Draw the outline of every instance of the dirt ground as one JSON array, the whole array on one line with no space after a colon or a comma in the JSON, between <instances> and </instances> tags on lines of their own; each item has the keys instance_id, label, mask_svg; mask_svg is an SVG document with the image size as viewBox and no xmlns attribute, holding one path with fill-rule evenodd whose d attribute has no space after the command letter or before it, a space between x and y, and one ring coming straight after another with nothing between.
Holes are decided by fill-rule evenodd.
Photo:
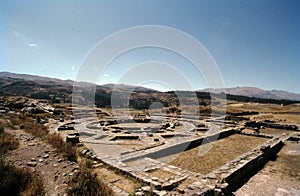
<instances>
[{"instance_id":1,"label":"dirt ground","mask_svg":"<svg viewBox=\"0 0 300 196\"><path fill-rule=\"evenodd\" d=\"M76 172L79 167L76 163L65 160L62 156L56 153L55 149L48 145L44 142L21 130L5 130L19 139L20 144L18 148L14 150L7 152L6 159L12 162L16 166L24 168L30 168L33 172L37 172L42 179L44 183L44 188L46 192L46 195L51 195L55 196L60 195L64 195L67 188L67 184L68 178L72 176Z\"/></svg>"},{"instance_id":2,"label":"dirt ground","mask_svg":"<svg viewBox=\"0 0 300 196\"><path fill-rule=\"evenodd\" d=\"M261 129L258 131L262 134L265 134L275 136L276 136L280 135L284 133L288 134L293 132L290 132L292 131L279 129L269 128L264 128L266 129Z\"/></svg>"},{"instance_id":3,"label":"dirt ground","mask_svg":"<svg viewBox=\"0 0 300 196\"><path fill-rule=\"evenodd\" d=\"M285 196L300 195L300 143L287 143L279 153L277 159L274 161L269 161L261 171L250 179L245 185L235 192L235 195L240 196L259 196L272 195L279 196L283 195Z\"/></svg>"}]
</instances>

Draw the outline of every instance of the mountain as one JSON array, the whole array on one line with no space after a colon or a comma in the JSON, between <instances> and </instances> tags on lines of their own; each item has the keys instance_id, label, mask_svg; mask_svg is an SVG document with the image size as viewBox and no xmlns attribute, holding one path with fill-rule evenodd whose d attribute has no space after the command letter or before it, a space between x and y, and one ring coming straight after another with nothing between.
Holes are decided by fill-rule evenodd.
<instances>
[{"instance_id":1,"label":"mountain","mask_svg":"<svg viewBox=\"0 0 300 196\"><path fill-rule=\"evenodd\" d=\"M202 92L206 92L219 93L224 92L227 94L235 95L239 95L243 96L260 98L265 99L276 99L281 100L279 99L291 100L300 101L300 94L292 93L287 91L277 90L263 90L259 88L253 87L235 87L233 88L223 88L215 89L209 88L202 90Z\"/></svg>"},{"instance_id":2,"label":"mountain","mask_svg":"<svg viewBox=\"0 0 300 196\"><path fill-rule=\"evenodd\" d=\"M299 101L300 99L300 94L293 93L285 91L279 90L270 90L272 91L267 91L270 93L276 96L281 98L282 99L295 100Z\"/></svg>"},{"instance_id":3,"label":"mountain","mask_svg":"<svg viewBox=\"0 0 300 196\"><path fill-rule=\"evenodd\" d=\"M63 80L54 78L38 76L37 75L21 74L14 73L8 72L0 72L0 78L20 79L22 80L29 81L34 81L42 83L55 83L66 84L73 85L74 81L70 80Z\"/></svg>"},{"instance_id":4,"label":"mountain","mask_svg":"<svg viewBox=\"0 0 300 196\"><path fill-rule=\"evenodd\" d=\"M163 99L168 96L164 93L152 89L136 86L121 84L117 84L97 85L85 82L78 82L70 80L62 80L53 78L37 76L25 74L20 74L5 72L0 72L0 96L22 96L40 99L45 99L50 100L56 103L73 103L86 105L90 105L94 104L99 107L109 107L111 104L111 94L114 89L114 100L118 103L118 107L125 107L128 103L124 97L130 93L130 98L136 107L147 107L153 101L164 102L167 106L168 102Z\"/></svg>"},{"instance_id":5,"label":"mountain","mask_svg":"<svg viewBox=\"0 0 300 196\"><path fill-rule=\"evenodd\" d=\"M130 91L134 90L135 92L139 92L150 93L159 92L159 91L149 88L142 87L138 86L127 85L123 84L113 84L112 83L108 84L100 85L101 87L105 89L109 89L111 90L113 89L119 91Z\"/></svg>"},{"instance_id":6,"label":"mountain","mask_svg":"<svg viewBox=\"0 0 300 196\"><path fill-rule=\"evenodd\" d=\"M68 85L73 86L73 85L81 87L88 87L92 88L95 84L84 82L78 82L70 80L63 80L54 78L38 76L37 75L21 74L14 73L8 72L0 72L0 78L5 79L3 78L15 80L20 80L36 82L40 84L51 84ZM130 91L134 90L136 92L160 92L158 91L153 89L137 86L128 85L124 84L105 84L103 85L97 85L97 88L101 88L104 90L110 91L113 89L119 91Z\"/></svg>"},{"instance_id":7,"label":"mountain","mask_svg":"<svg viewBox=\"0 0 300 196\"><path fill-rule=\"evenodd\" d=\"M0 96L22 96L40 99L45 99L50 100L55 103L75 103L81 105L95 105L98 107L111 107L112 101L116 104L115 107L131 107L139 109L148 109L152 104L157 102L162 104L167 107L169 106L180 105L179 98L180 96L183 103L196 103L193 97L196 92L188 91L162 92L148 88L121 84L115 84L97 85L85 82L78 82L70 80L63 80L52 78L22 74L18 74L6 72L0 72ZM300 95L298 94L278 90L266 91L258 88L248 87L236 87L238 88L214 89L206 89L202 91L197 91L196 93L199 105L209 105L213 99L221 99L225 98L219 93L226 92L228 100L233 100L247 102L264 103L285 104L289 104L297 102L291 100L296 100L300 101ZM215 94L213 98L211 97L210 90ZM112 98L112 92L114 96Z\"/></svg>"}]
</instances>

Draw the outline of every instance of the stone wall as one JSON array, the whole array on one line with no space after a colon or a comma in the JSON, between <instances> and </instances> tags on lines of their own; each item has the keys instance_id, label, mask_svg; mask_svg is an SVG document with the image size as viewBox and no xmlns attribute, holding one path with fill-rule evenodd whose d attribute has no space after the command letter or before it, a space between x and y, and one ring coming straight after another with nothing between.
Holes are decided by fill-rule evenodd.
<instances>
[{"instance_id":1,"label":"stone wall","mask_svg":"<svg viewBox=\"0 0 300 196\"><path fill-rule=\"evenodd\" d=\"M149 157L155 159L179 153L199 146L205 143L207 143L215 141L229 136L237 132L236 131L235 129L225 129L227 130L223 130L220 132L205 136L186 141L173 144L170 146L166 147L162 147L162 148L155 151L153 152L145 153L141 153L139 157L138 155L133 158L126 159L126 161L132 160L135 159L142 157Z\"/></svg>"},{"instance_id":2,"label":"stone wall","mask_svg":"<svg viewBox=\"0 0 300 196\"><path fill-rule=\"evenodd\" d=\"M257 148L247 153L246 153L230 162L213 172L219 179L221 181L228 183L228 186L226 187L227 191L233 192L239 188L245 183L254 175L260 170L261 170L268 161L275 158L277 154L284 145L283 141L287 135L284 134L274 138L266 142Z\"/></svg>"},{"instance_id":3,"label":"stone wall","mask_svg":"<svg viewBox=\"0 0 300 196\"><path fill-rule=\"evenodd\" d=\"M256 121L249 121L245 123L246 128L247 127L258 128L264 127L273 128L282 129L286 130L299 131L298 126L289 124L279 124L270 122Z\"/></svg>"}]
</instances>

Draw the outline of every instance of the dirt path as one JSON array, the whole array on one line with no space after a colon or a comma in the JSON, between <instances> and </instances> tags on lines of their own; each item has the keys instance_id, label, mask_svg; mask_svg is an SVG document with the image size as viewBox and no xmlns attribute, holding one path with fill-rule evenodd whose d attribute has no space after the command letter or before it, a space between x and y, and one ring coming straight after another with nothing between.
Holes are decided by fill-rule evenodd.
<instances>
[{"instance_id":1,"label":"dirt path","mask_svg":"<svg viewBox=\"0 0 300 196\"><path fill-rule=\"evenodd\" d=\"M6 157L7 160L11 161L14 165L19 167L30 168L33 172L37 172L42 178L44 183L44 187L47 195L64 195L65 191L66 191L68 178L72 176L78 169L78 165L76 163L65 160L62 155L56 153L55 149L40 139L36 138L22 130L5 130L9 133L13 135L18 139L20 143L19 148L9 152Z\"/></svg>"},{"instance_id":2,"label":"dirt path","mask_svg":"<svg viewBox=\"0 0 300 196\"><path fill-rule=\"evenodd\" d=\"M300 143L287 143L279 153L276 161L271 161L267 163L265 167L253 177L243 186L235 193L238 196L245 196L272 195L281 196L300 195L300 148Z\"/></svg>"}]
</instances>

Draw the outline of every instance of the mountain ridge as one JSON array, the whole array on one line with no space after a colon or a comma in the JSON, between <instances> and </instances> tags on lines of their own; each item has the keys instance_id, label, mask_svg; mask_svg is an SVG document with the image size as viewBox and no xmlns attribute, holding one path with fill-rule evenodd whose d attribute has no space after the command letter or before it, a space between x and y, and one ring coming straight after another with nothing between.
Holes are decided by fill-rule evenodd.
<instances>
[{"instance_id":1,"label":"mountain ridge","mask_svg":"<svg viewBox=\"0 0 300 196\"><path fill-rule=\"evenodd\" d=\"M300 94L290 92L282 90L265 90L255 87L233 87L229 88L216 88L218 89L210 88L206 88L197 92L203 92L220 93L224 92L227 94L238 95L243 96L260 98L267 99L275 99L279 100L283 99L288 100L300 101ZM35 75L26 74L22 74L7 72L0 72L0 78L21 79L27 81L39 82L46 85L46 84L50 85L52 83L63 85L74 86L72 85L79 86L92 86L96 84L85 82L79 82L71 80L65 80L54 78ZM129 90L133 90L146 93L149 92L151 93L156 92L161 92L154 89L143 87L124 84L115 84L109 83L111 84L95 85L98 87L108 90L116 89L117 90L122 90L126 91Z\"/></svg>"},{"instance_id":2,"label":"mountain ridge","mask_svg":"<svg viewBox=\"0 0 300 196\"><path fill-rule=\"evenodd\" d=\"M200 91L200 92L204 92L221 93L223 92L227 94L244 96L251 97L261 98L266 99L275 99L279 100L283 99L290 100L300 101L300 94L295 93L287 91L281 90L264 90L260 88L256 87L232 87L228 88L218 88L216 89L212 88L208 88L201 90Z\"/></svg>"}]
</instances>

